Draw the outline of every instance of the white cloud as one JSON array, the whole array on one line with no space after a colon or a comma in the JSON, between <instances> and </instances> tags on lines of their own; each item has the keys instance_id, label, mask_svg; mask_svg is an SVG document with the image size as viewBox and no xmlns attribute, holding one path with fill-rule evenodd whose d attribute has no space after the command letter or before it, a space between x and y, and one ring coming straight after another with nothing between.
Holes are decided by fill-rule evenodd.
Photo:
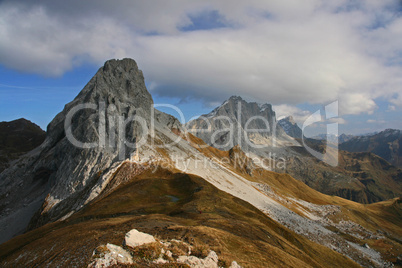
<instances>
[{"instance_id":1,"label":"white cloud","mask_svg":"<svg viewBox=\"0 0 402 268\"><path fill-rule=\"evenodd\" d=\"M90 1L41 1L39 5L31 1L14 1L0 2L0 52L0 63L10 68L50 76L58 76L84 62L91 62L99 65L109 58L131 57L137 60L154 92L173 97L192 97L201 98L208 102L219 102L231 95L241 95L249 99L279 105L285 103L292 105L303 103L321 104L339 100L340 114L373 113L377 108L375 98L385 97L394 105L401 105L402 63L402 19L393 13L395 1L354 1L353 5L348 1L323 0L295 1L188 1L180 0L169 2L160 0L150 1ZM229 25L225 28L188 32L179 32L180 27L191 25L190 14L195 16L206 10L216 10ZM301 111L293 111L301 121L306 115Z\"/></svg>"},{"instance_id":2,"label":"white cloud","mask_svg":"<svg viewBox=\"0 0 402 268\"><path fill-rule=\"evenodd\" d=\"M300 108L290 105L284 104L280 104L282 105L274 105L273 108L274 112L275 110L277 120L283 119L284 118L288 116L292 116L295 121L300 125L301 124L311 115L310 111L300 109Z\"/></svg>"},{"instance_id":3,"label":"white cloud","mask_svg":"<svg viewBox=\"0 0 402 268\"><path fill-rule=\"evenodd\" d=\"M328 122L331 123L346 124L347 122L346 120L340 117L336 118L332 118L328 119Z\"/></svg>"},{"instance_id":4,"label":"white cloud","mask_svg":"<svg viewBox=\"0 0 402 268\"><path fill-rule=\"evenodd\" d=\"M375 111L378 107L372 98L370 98L370 95L366 93L343 93L343 94L339 96L339 113L340 115L351 114L358 114L366 112L366 113L371 114Z\"/></svg>"},{"instance_id":5,"label":"white cloud","mask_svg":"<svg viewBox=\"0 0 402 268\"><path fill-rule=\"evenodd\" d=\"M391 98L390 103L391 103L394 105L391 107L390 108L394 107L392 108L395 108L395 106L402 107L402 93L399 94L395 96L396 97Z\"/></svg>"},{"instance_id":6,"label":"white cloud","mask_svg":"<svg viewBox=\"0 0 402 268\"><path fill-rule=\"evenodd\" d=\"M396 109L397 108L393 105L389 105L388 108L387 112L388 111L395 111Z\"/></svg>"},{"instance_id":7,"label":"white cloud","mask_svg":"<svg viewBox=\"0 0 402 268\"><path fill-rule=\"evenodd\" d=\"M368 119L367 122L367 123L374 124L384 124L387 122L383 120Z\"/></svg>"}]
</instances>

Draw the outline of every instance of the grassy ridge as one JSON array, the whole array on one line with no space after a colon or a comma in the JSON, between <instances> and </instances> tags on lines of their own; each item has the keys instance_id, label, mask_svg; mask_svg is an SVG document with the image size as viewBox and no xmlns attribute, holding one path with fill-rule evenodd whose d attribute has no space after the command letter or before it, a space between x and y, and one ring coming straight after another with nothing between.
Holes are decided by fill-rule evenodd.
<instances>
[{"instance_id":1,"label":"grassy ridge","mask_svg":"<svg viewBox=\"0 0 402 268\"><path fill-rule=\"evenodd\" d=\"M0 246L0 257L2 265L60 265L65 267L74 265L85 266L89 261L93 250L101 244L108 243L121 244L125 233L134 228L138 229L164 239L175 238L215 250L222 260L222 264L230 264L230 260L235 260L244 267L359 267L353 261L327 248L314 243L292 232L273 221L248 203L219 190L201 178L196 176L160 169L155 173L146 172L136 177L109 194L97 200L64 222L52 223L15 238Z\"/></svg>"}]
</instances>

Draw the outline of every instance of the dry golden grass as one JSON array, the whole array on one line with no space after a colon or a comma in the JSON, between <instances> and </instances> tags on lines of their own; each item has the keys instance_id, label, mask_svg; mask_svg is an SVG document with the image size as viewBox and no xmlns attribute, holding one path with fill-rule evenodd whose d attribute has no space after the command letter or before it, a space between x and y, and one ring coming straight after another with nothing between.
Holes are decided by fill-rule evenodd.
<instances>
[{"instance_id":1,"label":"dry golden grass","mask_svg":"<svg viewBox=\"0 0 402 268\"><path fill-rule=\"evenodd\" d=\"M65 221L49 224L13 239L6 243L0 245L0 266L51 266L60 265L61 267L84 266L89 263L93 250L103 244L110 243L122 245L125 233L134 228L165 240L179 239L193 246L193 254L204 258L212 249L219 255L221 266L228 267L233 259L244 267L360 267L348 258L298 235L272 220L250 204L219 190L198 176L181 173L173 168L154 168L133 176L125 165L115 173L115 180L123 183L107 195L103 195ZM251 181L268 184L281 196L289 196L322 205L329 204L341 206L343 215L370 230L384 229L394 236L401 237L401 203L399 199L368 205L364 205L333 196L327 196L312 189L288 175L259 169L253 171L253 176L249 175L244 168L237 169L228 163L228 168ZM388 238L383 241L365 241L372 247L380 252L389 260L393 260L398 252L402 252L401 243ZM145 247L135 249L136 267L153 267L150 260L156 259L160 249L158 245L152 244ZM187 137L199 151L211 158L221 159L230 157L230 152L221 151L211 147L202 148L197 145L204 145L203 141L190 134ZM185 251L182 245L173 243L171 250L176 257ZM164 267L185 267L178 264L169 264ZM166 151L158 150L161 155L168 157ZM178 199L173 202L171 195Z\"/></svg>"},{"instance_id":2,"label":"dry golden grass","mask_svg":"<svg viewBox=\"0 0 402 268\"><path fill-rule=\"evenodd\" d=\"M363 204L355 202L335 196L329 196L321 193L311 188L287 174L282 174L260 169L253 172L253 176L249 176L247 173L237 169L236 172L241 173L242 176L252 181L267 184L281 197L292 197L310 202L319 205L336 205L341 207L342 215L336 215L331 218L336 222L343 220L350 220L360 225L374 233L378 233L378 230L383 230L386 237L382 244L373 240L359 240L352 237L347 237L348 239L360 244L366 243L371 247L381 253L384 259L391 262L395 262L397 257L402 251L402 198L396 198L381 202L370 204ZM282 204L297 213L302 215L298 208L287 203ZM333 230L338 232L340 230Z\"/></svg>"},{"instance_id":3,"label":"dry golden grass","mask_svg":"<svg viewBox=\"0 0 402 268\"><path fill-rule=\"evenodd\" d=\"M207 145L205 143L203 140L195 136L190 133L186 133L186 140L195 148L206 156L212 158L214 158L213 157L218 159L227 158L229 157L229 152L227 151L223 151Z\"/></svg>"},{"instance_id":4,"label":"dry golden grass","mask_svg":"<svg viewBox=\"0 0 402 268\"><path fill-rule=\"evenodd\" d=\"M387 238L382 243L378 243L368 240L356 240L355 242L362 244L367 243L371 247L380 252L385 259L394 263L396 258L402 251L402 198L394 198L394 199L367 205L355 202L335 196L331 196L323 194L311 188L287 174L278 173L256 168L252 173L252 177L242 165L236 165L227 165L228 168L251 181L269 185L280 196L285 197L292 197L310 202L319 205L336 205L341 207L342 215L334 215L331 219L336 222L343 220L350 220L375 233L379 230L384 230ZM375 174L374 166L383 164L378 157L362 153L360 160L356 160L360 164L360 168L371 174ZM342 151L339 157L340 161L339 169L344 172L346 167L351 166L353 154ZM200 151L208 155L214 155L217 159L229 156L230 152L223 152L209 147ZM289 204L282 204L297 213L302 215L298 208ZM193 138L198 144L203 145L203 141L197 138ZM382 181L389 181L385 177ZM374 162L378 160L378 163L373 163L373 156ZM247 162L244 158L242 162Z\"/></svg>"},{"instance_id":5,"label":"dry golden grass","mask_svg":"<svg viewBox=\"0 0 402 268\"><path fill-rule=\"evenodd\" d=\"M144 232L156 235L162 239L179 239L197 247L199 256L205 256L207 249L215 250L221 258L221 263L227 265L230 260L235 260L244 267L359 267L353 261L327 248L314 243L292 232L273 221L248 203L221 191L197 176L172 172L161 168L157 173L145 172L118 188L108 195L94 202L64 222L52 223L15 238L0 246L1 266L34 266L59 265L63 267L84 266L90 261L93 250L103 244L110 243L121 245L126 232L134 228ZM138 268L146 262L146 258L156 258L147 250L139 251ZM173 195L180 199L174 202L166 195Z\"/></svg>"}]
</instances>

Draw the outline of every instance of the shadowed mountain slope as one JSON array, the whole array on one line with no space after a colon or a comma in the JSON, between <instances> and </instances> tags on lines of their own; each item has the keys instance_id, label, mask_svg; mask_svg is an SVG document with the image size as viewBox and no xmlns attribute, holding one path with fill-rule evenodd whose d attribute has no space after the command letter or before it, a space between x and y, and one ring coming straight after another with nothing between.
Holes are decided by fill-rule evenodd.
<instances>
[{"instance_id":1,"label":"shadowed mountain slope","mask_svg":"<svg viewBox=\"0 0 402 268\"><path fill-rule=\"evenodd\" d=\"M402 195L402 170L396 168L380 157L370 153L352 153L344 151L338 151L338 167L333 167L326 164L313 157L302 147L292 147L299 154L289 159L284 170L276 170L279 172L285 172L302 181L314 189L326 194L339 196L351 200L362 203L371 203L391 199Z\"/></svg>"},{"instance_id":2,"label":"shadowed mountain slope","mask_svg":"<svg viewBox=\"0 0 402 268\"><path fill-rule=\"evenodd\" d=\"M0 173L5 169L9 167L11 161L16 159L23 154L32 150L40 145L44 141L46 133L40 127L33 123L28 120L22 118L13 121L7 122L0 122Z\"/></svg>"},{"instance_id":3,"label":"shadowed mountain slope","mask_svg":"<svg viewBox=\"0 0 402 268\"><path fill-rule=\"evenodd\" d=\"M395 166L402 167L402 149L401 145L402 137L402 132L399 130L391 129L387 129L379 133L373 135L359 136L354 137L344 143L340 144L340 149L345 150L351 152L371 152L383 158Z\"/></svg>"}]
</instances>

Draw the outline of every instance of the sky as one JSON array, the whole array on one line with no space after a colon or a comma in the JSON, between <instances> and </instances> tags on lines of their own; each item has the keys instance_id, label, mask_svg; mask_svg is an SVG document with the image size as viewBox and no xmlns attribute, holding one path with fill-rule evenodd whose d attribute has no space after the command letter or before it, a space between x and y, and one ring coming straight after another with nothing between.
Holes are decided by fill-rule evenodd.
<instances>
[{"instance_id":1,"label":"sky","mask_svg":"<svg viewBox=\"0 0 402 268\"><path fill-rule=\"evenodd\" d=\"M310 114L338 100L340 116L331 120L338 123L340 132L354 134L378 131L388 128L402 128L402 0L294 0L272 1L261 0L241 1L237 0L209 1L160 0L134 1L129 0L107 1L2 0L0 4L0 121L8 121L23 117L35 122L44 129L56 114L73 99L107 59L128 57L135 59L145 75L146 84L156 103L166 103L176 105L184 112L186 121L195 116L207 113L232 95L238 95L249 101L272 104L279 118L292 115L301 127Z\"/></svg>"}]
</instances>

